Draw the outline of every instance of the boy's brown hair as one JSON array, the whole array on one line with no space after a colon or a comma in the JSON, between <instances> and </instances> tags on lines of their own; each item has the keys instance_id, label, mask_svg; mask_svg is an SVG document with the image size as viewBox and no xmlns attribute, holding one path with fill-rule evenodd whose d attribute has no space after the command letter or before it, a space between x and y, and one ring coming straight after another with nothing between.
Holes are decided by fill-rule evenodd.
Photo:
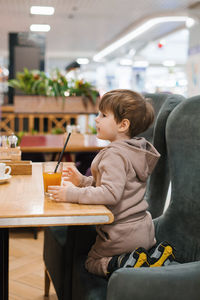
<instances>
[{"instance_id":1,"label":"boy's brown hair","mask_svg":"<svg viewBox=\"0 0 200 300\"><path fill-rule=\"evenodd\" d=\"M149 126L153 123L154 117L154 110L152 105L149 99L145 99L143 96L136 92L130 90L124 89L116 89L105 93L101 99L99 106L99 110L104 113L110 110L114 115L115 120L118 124L124 119L128 119L130 122L129 132L128 133L130 137L134 137L148 129Z\"/></svg>"}]
</instances>

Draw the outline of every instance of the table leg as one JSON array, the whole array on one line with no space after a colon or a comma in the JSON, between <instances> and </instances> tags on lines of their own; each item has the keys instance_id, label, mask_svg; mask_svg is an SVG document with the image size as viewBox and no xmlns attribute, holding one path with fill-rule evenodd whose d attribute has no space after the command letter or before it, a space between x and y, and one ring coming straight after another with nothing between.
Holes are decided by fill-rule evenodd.
<instances>
[{"instance_id":1,"label":"table leg","mask_svg":"<svg viewBox=\"0 0 200 300\"><path fill-rule=\"evenodd\" d=\"M9 254L9 229L7 228L1 228L0 231L0 299L4 300L8 300L8 274L9 268L8 270Z\"/></svg>"}]
</instances>

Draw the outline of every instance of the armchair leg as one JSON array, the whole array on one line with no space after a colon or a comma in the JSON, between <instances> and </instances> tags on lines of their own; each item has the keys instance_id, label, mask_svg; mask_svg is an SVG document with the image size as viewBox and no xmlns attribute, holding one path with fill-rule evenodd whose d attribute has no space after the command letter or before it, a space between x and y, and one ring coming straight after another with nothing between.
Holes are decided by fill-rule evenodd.
<instances>
[{"instance_id":1,"label":"armchair leg","mask_svg":"<svg viewBox=\"0 0 200 300\"><path fill-rule=\"evenodd\" d=\"M49 297L50 283L50 278L47 270L46 269L45 267L45 280L44 295L45 297Z\"/></svg>"}]
</instances>

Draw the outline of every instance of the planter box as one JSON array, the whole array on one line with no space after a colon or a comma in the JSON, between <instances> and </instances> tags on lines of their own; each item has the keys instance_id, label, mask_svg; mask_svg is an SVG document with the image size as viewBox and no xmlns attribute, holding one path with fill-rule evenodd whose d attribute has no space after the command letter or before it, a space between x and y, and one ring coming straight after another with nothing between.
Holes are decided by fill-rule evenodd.
<instances>
[{"instance_id":1,"label":"planter box","mask_svg":"<svg viewBox=\"0 0 200 300\"><path fill-rule=\"evenodd\" d=\"M65 113L74 114L72 113L79 114L90 114L97 113L98 111L98 100L95 106L93 106L90 102L90 101L87 102L87 106L86 108L83 104L82 97L66 97L64 101L61 97L57 98L53 97L37 96L26 96L16 95L14 98L14 112L17 113Z\"/></svg>"}]
</instances>

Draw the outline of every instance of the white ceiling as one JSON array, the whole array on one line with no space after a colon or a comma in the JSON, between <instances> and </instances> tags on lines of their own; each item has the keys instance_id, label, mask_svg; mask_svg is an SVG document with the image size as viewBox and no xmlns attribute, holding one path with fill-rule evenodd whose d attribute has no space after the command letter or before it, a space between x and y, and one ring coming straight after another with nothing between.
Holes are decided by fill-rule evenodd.
<instances>
[{"instance_id":1,"label":"white ceiling","mask_svg":"<svg viewBox=\"0 0 200 300\"><path fill-rule=\"evenodd\" d=\"M158 47L159 40L150 43L140 51L140 56L151 63L151 65L155 64L163 64L161 63L167 60L174 61L175 61L176 65L183 65L186 63L188 55L188 47L189 33L188 29L183 29L179 31L177 31L164 38L163 42L163 47L161 48Z\"/></svg>"},{"instance_id":2,"label":"white ceiling","mask_svg":"<svg viewBox=\"0 0 200 300\"><path fill-rule=\"evenodd\" d=\"M8 32L28 32L31 24L38 23L49 24L52 28L46 35L47 42L46 49L46 53L48 57L70 57L75 58L79 56L83 56L90 57L113 41L138 23L145 19L162 14L186 11L188 6L196 2L192 0L101 0L0 0L0 56L8 56ZM122 54L132 47L141 48L147 43L158 38L175 29L180 25L176 24L166 25L158 26L150 32L134 42L119 50ZM30 5L55 6L55 14L52 16L33 16L29 14Z\"/></svg>"}]
</instances>

